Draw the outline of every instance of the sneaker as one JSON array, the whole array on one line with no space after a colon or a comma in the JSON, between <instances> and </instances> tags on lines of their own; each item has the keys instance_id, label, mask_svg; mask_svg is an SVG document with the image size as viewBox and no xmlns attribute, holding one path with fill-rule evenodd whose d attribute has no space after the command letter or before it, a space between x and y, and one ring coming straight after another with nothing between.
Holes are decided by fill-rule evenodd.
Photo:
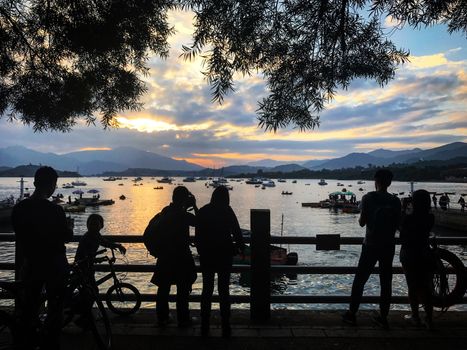
<instances>
[{"instance_id":1,"label":"sneaker","mask_svg":"<svg viewBox=\"0 0 467 350\"><path fill-rule=\"evenodd\" d=\"M389 329L389 325L387 319L388 318L383 317L380 315L376 315L372 317L372 321L378 326L384 329Z\"/></svg>"},{"instance_id":2,"label":"sneaker","mask_svg":"<svg viewBox=\"0 0 467 350\"><path fill-rule=\"evenodd\" d=\"M349 325L356 326L356 318L355 314L351 313L350 311L346 311L342 316L342 321L347 324Z\"/></svg>"},{"instance_id":3,"label":"sneaker","mask_svg":"<svg viewBox=\"0 0 467 350\"><path fill-rule=\"evenodd\" d=\"M419 317L415 317L412 315L404 315L404 320L408 323L412 325L412 326L419 327L421 326L421 321Z\"/></svg>"}]
</instances>

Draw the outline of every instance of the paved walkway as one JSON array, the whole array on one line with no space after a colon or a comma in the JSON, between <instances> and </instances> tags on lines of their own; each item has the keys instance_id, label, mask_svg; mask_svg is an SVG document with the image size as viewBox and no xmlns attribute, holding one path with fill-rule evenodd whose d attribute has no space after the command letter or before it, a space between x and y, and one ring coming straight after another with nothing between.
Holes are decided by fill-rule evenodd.
<instances>
[{"instance_id":1,"label":"paved walkway","mask_svg":"<svg viewBox=\"0 0 467 350\"><path fill-rule=\"evenodd\" d=\"M232 318L232 338L222 339L218 319L214 318L210 337L206 339L201 338L199 320L191 328L179 329L174 323L163 329L156 327L154 311L144 310L129 318L113 317L112 322L114 350L138 350L155 349L159 350L206 349L258 350L301 349L307 350L342 349L363 349L395 349L399 350L426 349L446 350L451 349L467 350L467 312L450 312L436 315L434 332L408 325L403 319L404 312L390 312L390 330L383 330L372 324L371 317L372 313L364 311L359 314L357 328L342 324L339 311L293 311L281 310L273 311L271 320L263 325L250 322L248 311L234 310ZM63 350L83 349L90 350L95 348L91 336L72 327L65 330ZM198 316L196 310L193 315Z\"/></svg>"}]
</instances>

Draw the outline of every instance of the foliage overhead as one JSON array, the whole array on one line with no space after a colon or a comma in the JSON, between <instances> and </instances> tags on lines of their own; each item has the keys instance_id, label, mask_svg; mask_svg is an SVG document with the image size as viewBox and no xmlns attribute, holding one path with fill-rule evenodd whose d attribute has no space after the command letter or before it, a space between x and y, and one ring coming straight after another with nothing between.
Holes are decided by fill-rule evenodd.
<instances>
[{"instance_id":1,"label":"foliage overhead","mask_svg":"<svg viewBox=\"0 0 467 350\"><path fill-rule=\"evenodd\" d=\"M259 124L267 130L276 130L291 124L303 129L309 129L319 125L319 114L339 88L347 88L352 80L359 78L375 79L382 86L394 77L397 66L408 60L408 51L395 47L383 30L384 17L390 15L401 23L416 27L442 22L448 25L448 32L459 31L467 34L467 0L157 0L128 1L124 0L0 0L0 115L19 120L37 130L70 130L80 117L93 124L98 114L104 127L116 125L115 116L121 111L140 108L139 98L147 90L140 76L149 73L146 63L150 54L165 58L168 53L168 38L173 32L167 16L169 10L182 9L194 11L193 43L182 48L185 60L200 54L204 59L204 74L212 89L213 101L222 102L225 95L234 89L234 73L265 75L269 95L259 102L258 114Z\"/></svg>"}]
</instances>

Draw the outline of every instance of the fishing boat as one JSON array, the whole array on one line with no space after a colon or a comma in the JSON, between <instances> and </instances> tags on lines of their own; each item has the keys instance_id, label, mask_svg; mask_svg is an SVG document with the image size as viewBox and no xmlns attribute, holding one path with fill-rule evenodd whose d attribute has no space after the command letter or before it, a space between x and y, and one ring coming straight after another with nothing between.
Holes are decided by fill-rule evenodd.
<instances>
[{"instance_id":1,"label":"fishing boat","mask_svg":"<svg viewBox=\"0 0 467 350\"><path fill-rule=\"evenodd\" d=\"M364 181L361 180L357 181L357 184L363 184L366 182Z\"/></svg>"},{"instance_id":2,"label":"fishing boat","mask_svg":"<svg viewBox=\"0 0 467 350\"><path fill-rule=\"evenodd\" d=\"M141 177L137 177L132 180L132 181L136 183L137 182L139 182L143 180L143 178Z\"/></svg>"},{"instance_id":3,"label":"fishing boat","mask_svg":"<svg viewBox=\"0 0 467 350\"><path fill-rule=\"evenodd\" d=\"M173 179L168 177L164 177L160 179L157 179L157 182L160 183L164 183L171 184L173 180Z\"/></svg>"},{"instance_id":4,"label":"fishing boat","mask_svg":"<svg viewBox=\"0 0 467 350\"><path fill-rule=\"evenodd\" d=\"M267 187L275 187L275 182L272 180L266 180L262 182L262 186Z\"/></svg>"},{"instance_id":5,"label":"fishing boat","mask_svg":"<svg viewBox=\"0 0 467 350\"><path fill-rule=\"evenodd\" d=\"M83 181L79 180L76 180L72 182L71 181L71 185L76 186L87 186L87 183Z\"/></svg>"},{"instance_id":6,"label":"fishing boat","mask_svg":"<svg viewBox=\"0 0 467 350\"><path fill-rule=\"evenodd\" d=\"M281 183L285 183L287 181L284 179L278 179L277 181Z\"/></svg>"},{"instance_id":7,"label":"fishing boat","mask_svg":"<svg viewBox=\"0 0 467 350\"><path fill-rule=\"evenodd\" d=\"M152 189L156 190L161 190L164 188L161 186L157 186Z\"/></svg>"},{"instance_id":8,"label":"fishing boat","mask_svg":"<svg viewBox=\"0 0 467 350\"><path fill-rule=\"evenodd\" d=\"M282 191L281 194L284 195L291 195L294 193L287 191Z\"/></svg>"},{"instance_id":9,"label":"fishing boat","mask_svg":"<svg viewBox=\"0 0 467 350\"><path fill-rule=\"evenodd\" d=\"M63 190L64 189L68 189L73 188L75 187L73 185L69 183L66 183L62 185Z\"/></svg>"},{"instance_id":10,"label":"fishing boat","mask_svg":"<svg viewBox=\"0 0 467 350\"><path fill-rule=\"evenodd\" d=\"M85 212L85 210L86 206L82 204L66 203L61 204L61 205L65 212L72 213Z\"/></svg>"},{"instance_id":11,"label":"fishing boat","mask_svg":"<svg viewBox=\"0 0 467 350\"><path fill-rule=\"evenodd\" d=\"M252 178L245 181L246 184L260 185L262 184L262 180L258 178Z\"/></svg>"},{"instance_id":12,"label":"fishing boat","mask_svg":"<svg viewBox=\"0 0 467 350\"><path fill-rule=\"evenodd\" d=\"M319 179L321 180L317 183L321 186L323 186L328 184L324 179Z\"/></svg>"},{"instance_id":13,"label":"fishing boat","mask_svg":"<svg viewBox=\"0 0 467 350\"><path fill-rule=\"evenodd\" d=\"M182 180L184 182L196 182L196 179L193 177L187 177Z\"/></svg>"},{"instance_id":14,"label":"fishing boat","mask_svg":"<svg viewBox=\"0 0 467 350\"><path fill-rule=\"evenodd\" d=\"M121 200L125 200L126 198L126 196L122 194L119 198Z\"/></svg>"},{"instance_id":15,"label":"fishing boat","mask_svg":"<svg viewBox=\"0 0 467 350\"><path fill-rule=\"evenodd\" d=\"M110 176L111 177L104 178L103 181L116 181L117 179L116 177Z\"/></svg>"},{"instance_id":16,"label":"fishing boat","mask_svg":"<svg viewBox=\"0 0 467 350\"><path fill-rule=\"evenodd\" d=\"M295 184L297 183L297 180L293 180L292 183Z\"/></svg>"}]
</instances>

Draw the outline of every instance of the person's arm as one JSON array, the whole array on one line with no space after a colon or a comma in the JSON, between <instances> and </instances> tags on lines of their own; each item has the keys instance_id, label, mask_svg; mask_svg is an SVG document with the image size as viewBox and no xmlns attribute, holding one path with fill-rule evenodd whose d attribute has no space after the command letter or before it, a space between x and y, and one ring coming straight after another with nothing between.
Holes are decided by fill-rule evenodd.
<instances>
[{"instance_id":1,"label":"person's arm","mask_svg":"<svg viewBox=\"0 0 467 350\"><path fill-rule=\"evenodd\" d=\"M359 224L362 228L363 227L367 224L368 217L367 208L367 195L365 195L362 197L361 206L361 211L359 219Z\"/></svg>"},{"instance_id":2,"label":"person's arm","mask_svg":"<svg viewBox=\"0 0 467 350\"><path fill-rule=\"evenodd\" d=\"M232 228L232 233L236 247L243 253L243 252L245 248L245 244L243 238L243 237L239 223L234 211L231 207L229 207L230 211L231 220Z\"/></svg>"},{"instance_id":3,"label":"person's arm","mask_svg":"<svg viewBox=\"0 0 467 350\"><path fill-rule=\"evenodd\" d=\"M104 237L103 237L101 233L99 233L97 234L99 245L103 247L113 249L118 249L122 255L126 253L126 249L122 244L116 243L113 242Z\"/></svg>"}]
</instances>

